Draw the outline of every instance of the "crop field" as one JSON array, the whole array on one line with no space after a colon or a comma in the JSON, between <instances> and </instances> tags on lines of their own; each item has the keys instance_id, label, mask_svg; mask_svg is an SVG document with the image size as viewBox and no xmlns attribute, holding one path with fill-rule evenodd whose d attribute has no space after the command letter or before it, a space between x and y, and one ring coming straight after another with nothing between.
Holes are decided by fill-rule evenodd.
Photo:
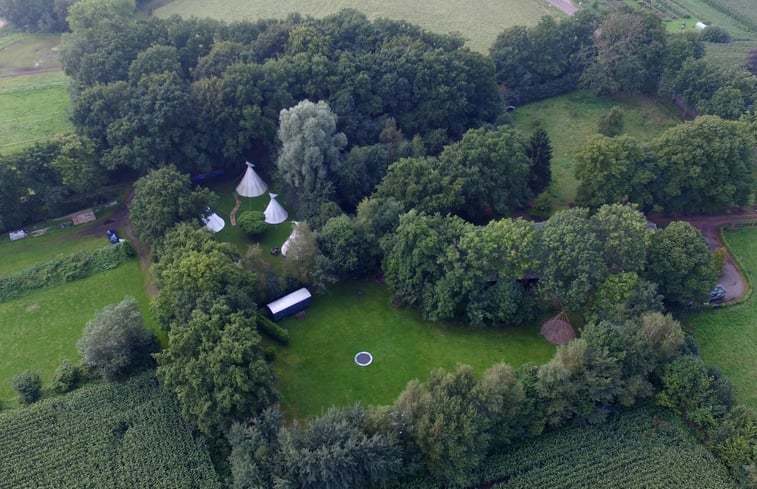
<instances>
[{"instance_id":1,"label":"crop field","mask_svg":"<svg viewBox=\"0 0 757 489\"><path fill-rule=\"evenodd\" d=\"M571 427L517 444L496 457L488 459L480 481L498 481L494 489L567 488L623 489L650 488L661 489L688 488L733 489L738 487L730 478L724 466L696 440L679 419L669 414L663 414L652 409L644 408L625 413L601 426Z\"/></svg>"},{"instance_id":2,"label":"crop field","mask_svg":"<svg viewBox=\"0 0 757 489\"><path fill-rule=\"evenodd\" d=\"M757 409L757 332L754 321L757 316L757 299L754 295L743 304L727 308L702 312L691 316L686 322L692 330L699 345L700 353L706 364L716 364L733 384L736 396L741 403ZM755 277L757 273L757 228L746 228L738 231L724 231L724 237L733 255L737 258L752 286L755 287Z\"/></svg>"},{"instance_id":3,"label":"crop field","mask_svg":"<svg viewBox=\"0 0 757 489\"><path fill-rule=\"evenodd\" d=\"M589 136L597 133L598 118L617 105L623 108L625 128L624 133L634 137L643 142L652 139L668 128L677 124L678 120L663 106L650 99L642 98L598 98L585 91L578 91L566 95L518 107L512 114L514 126L527 136L540 127L548 133L553 147L552 174L553 182L549 190L554 205L563 207L574 200L578 183L574 174L575 161L574 156Z\"/></svg>"},{"instance_id":4,"label":"crop field","mask_svg":"<svg viewBox=\"0 0 757 489\"><path fill-rule=\"evenodd\" d=\"M358 282L340 284L324 295L315 295L304 319L288 318L280 323L290 332L290 344L286 347L277 347L277 355L274 365L282 398L282 406L289 418L317 415L332 405L345 405L360 401L364 404L390 404L413 378L425 380L432 369L454 370L458 364L469 364L479 374L497 362L505 362L516 367L528 362L544 363L552 357L556 349L540 336L538 325L486 329L436 323L422 320L416 311L391 306L387 288L370 279ZM354 355L363 350L372 353L374 360L369 367L359 367L354 362Z\"/></svg>"},{"instance_id":5,"label":"crop field","mask_svg":"<svg viewBox=\"0 0 757 489\"><path fill-rule=\"evenodd\" d=\"M175 0L153 11L154 15L166 17L176 14L185 17L210 17L225 21L285 18L288 14L296 12L313 17L324 17L345 8L354 8L363 12L369 19L384 18L409 21L431 31L440 33L459 32L468 40L468 46L477 51L487 53L496 36L506 28L515 25L535 25L541 17L546 15L559 16L564 15L543 0L466 0L455 2L444 0L428 0L412 2L400 0L361 2L353 0L282 0L274 2L263 0Z\"/></svg>"},{"instance_id":6,"label":"crop field","mask_svg":"<svg viewBox=\"0 0 757 489\"><path fill-rule=\"evenodd\" d=\"M68 92L68 79L60 70L51 72L0 78L0 153L6 154L72 129L71 125L67 118L66 111L70 104Z\"/></svg>"},{"instance_id":7,"label":"crop field","mask_svg":"<svg viewBox=\"0 0 757 489\"><path fill-rule=\"evenodd\" d=\"M90 384L64 396L41 401L31 406L0 413L0 487L17 489L106 488L110 489L159 488L189 489L194 488L221 488L205 443L193 436L191 427L181 418L176 399L159 387L153 373L149 372L133 378L124 383L109 384L105 383Z\"/></svg>"},{"instance_id":8,"label":"crop field","mask_svg":"<svg viewBox=\"0 0 757 489\"><path fill-rule=\"evenodd\" d=\"M85 325L98 311L107 305L121 301L128 294L136 298L151 327L156 328L149 318L149 301L144 288L144 278L141 273L138 260L134 259L116 269L56 287L36 292L18 299L0 303L0 401L12 401L16 396L10 385L10 379L22 370L29 369L40 372L44 384L49 384L55 370L65 358L77 363L80 357L75 345ZM165 333L158 335L165 343Z\"/></svg>"}]
</instances>

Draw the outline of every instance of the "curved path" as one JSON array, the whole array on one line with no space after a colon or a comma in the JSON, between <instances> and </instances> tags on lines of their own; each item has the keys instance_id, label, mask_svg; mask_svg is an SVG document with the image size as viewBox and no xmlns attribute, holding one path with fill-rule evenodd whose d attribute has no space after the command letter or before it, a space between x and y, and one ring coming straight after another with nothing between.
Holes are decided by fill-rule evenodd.
<instances>
[{"instance_id":1,"label":"curved path","mask_svg":"<svg viewBox=\"0 0 757 489\"><path fill-rule=\"evenodd\" d=\"M230 213L230 221L232 226L236 226L236 213L240 207L241 203L239 196L235 191L233 194L236 203Z\"/></svg>"},{"instance_id":2,"label":"curved path","mask_svg":"<svg viewBox=\"0 0 757 489\"><path fill-rule=\"evenodd\" d=\"M739 222L757 222L757 208L748 208L746 209L739 209L735 212L730 214L712 215L653 219L656 224L664 225L674 220L685 221L699 229L712 248L725 247L720 237L720 228L724 225ZM747 289L745 280L740 270L728 252L723 272L719 282L728 290L724 302L734 301L742 297Z\"/></svg>"}]
</instances>

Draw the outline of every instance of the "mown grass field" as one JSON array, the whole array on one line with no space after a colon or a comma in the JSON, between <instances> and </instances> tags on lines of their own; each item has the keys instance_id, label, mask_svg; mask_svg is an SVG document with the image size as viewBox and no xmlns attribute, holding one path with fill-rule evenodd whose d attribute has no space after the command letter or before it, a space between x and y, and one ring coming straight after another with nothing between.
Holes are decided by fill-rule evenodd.
<instances>
[{"instance_id":1,"label":"mown grass field","mask_svg":"<svg viewBox=\"0 0 757 489\"><path fill-rule=\"evenodd\" d=\"M161 389L151 371L120 383L110 384L102 382L88 385L64 396L41 401L29 407L0 413L0 487L18 489L62 488L123 489L200 488L215 489L221 487L210 458L207 445L194 434L191 426L181 417L175 396Z\"/></svg>"},{"instance_id":2,"label":"mown grass field","mask_svg":"<svg viewBox=\"0 0 757 489\"><path fill-rule=\"evenodd\" d=\"M49 70L60 70L61 66L57 54L57 49L61 38L57 35L33 34L26 34L3 29L0 33L0 75L4 75L38 69Z\"/></svg>"},{"instance_id":3,"label":"mown grass field","mask_svg":"<svg viewBox=\"0 0 757 489\"><path fill-rule=\"evenodd\" d=\"M42 262L49 261L57 257L70 255L80 251L97 248L107 244L107 240L103 237L80 234L81 228L68 228L63 231L52 231L37 237L29 236L21 240L13 241L8 241L6 235L3 242L0 242L0 276L22 270Z\"/></svg>"},{"instance_id":4,"label":"mown grass field","mask_svg":"<svg viewBox=\"0 0 757 489\"><path fill-rule=\"evenodd\" d=\"M44 385L49 384L56 368L67 358L77 364L80 358L76 345L86 323L101 309L107 305L121 301L127 295L135 296L148 320L148 325L157 330L156 326L149 318L149 304L138 260L135 259L113 270L60 286L30 294L21 298L0 304L0 401L12 401L17 397L10 385L10 379L22 370L29 369L40 372ZM161 340L165 345L165 333L159 333Z\"/></svg>"},{"instance_id":5,"label":"mown grass field","mask_svg":"<svg viewBox=\"0 0 757 489\"><path fill-rule=\"evenodd\" d=\"M565 206L574 200L578 183L574 175L575 155L588 137L597 133L598 119L614 106L623 107L625 128L624 133L636 138L641 142L649 141L668 128L680 122L663 106L650 99L637 97L631 98L598 98L585 91L577 91L572 93L519 107L511 114L515 128L528 136L541 126L548 133L553 147L552 174L553 182L549 190L554 205L560 207Z\"/></svg>"},{"instance_id":6,"label":"mown grass field","mask_svg":"<svg viewBox=\"0 0 757 489\"><path fill-rule=\"evenodd\" d=\"M7 154L59 134L73 129L67 117L66 112L70 104L68 92L68 79L60 70L44 73L7 77L0 77L0 153Z\"/></svg>"},{"instance_id":7,"label":"mown grass field","mask_svg":"<svg viewBox=\"0 0 757 489\"><path fill-rule=\"evenodd\" d=\"M743 304L727 308L703 312L693 315L685 322L693 331L699 345L701 356L707 364L714 364L721 368L726 377L732 382L739 401L757 410L757 328L754 323L757 316L757 298L753 296ZM744 268L744 272L754 288L757 274L757 228L747 228L741 230L724 232L724 237L731 251Z\"/></svg>"},{"instance_id":8,"label":"mown grass field","mask_svg":"<svg viewBox=\"0 0 757 489\"><path fill-rule=\"evenodd\" d=\"M353 0L282 0L274 2L263 0L176 0L154 10L153 14L164 18L175 14L185 17L210 17L227 21L275 18L285 18L288 14L296 12L306 15L320 18L335 13L344 8L354 8L366 14L369 19L384 18L409 21L431 31L440 33L459 32L468 40L468 46L477 51L486 53L498 34L508 27L515 25L535 25L541 17L546 15L559 16L564 15L543 0L466 0L455 2L444 0L428 0L412 2L400 0L385 0L381 2L360 2Z\"/></svg>"},{"instance_id":9,"label":"mown grass field","mask_svg":"<svg viewBox=\"0 0 757 489\"><path fill-rule=\"evenodd\" d=\"M304 319L287 318L280 323L289 330L291 342L288 347L278 347L274 366L285 412L291 418L317 415L332 405L345 405L360 401L365 405L391 404L411 379L425 380L431 370L438 368L453 370L460 364L469 364L479 374L497 362L505 362L516 367L528 362L543 363L552 357L556 349L540 336L538 325L497 329L483 329L435 323L421 319L416 311L391 306L388 289L373 280L339 284L324 295L315 295ZM363 350L371 352L375 361L368 367L359 367L354 362L354 355Z\"/></svg>"}]
</instances>

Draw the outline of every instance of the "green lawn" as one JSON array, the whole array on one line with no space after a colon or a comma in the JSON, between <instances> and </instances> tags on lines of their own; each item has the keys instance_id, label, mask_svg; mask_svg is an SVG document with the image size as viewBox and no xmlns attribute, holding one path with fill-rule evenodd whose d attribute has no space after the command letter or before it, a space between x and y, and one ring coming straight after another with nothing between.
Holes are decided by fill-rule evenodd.
<instances>
[{"instance_id":1,"label":"green lawn","mask_svg":"<svg viewBox=\"0 0 757 489\"><path fill-rule=\"evenodd\" d=\"M48 261L61 256L71 255L83 250L94 249L107 245L107 237L85 236L80 235L81 228L75 228L71 227L63 231L51 231L39 237L29 236L23 239L15 241L9 241L6 235L0 243L0 275L4 275L31 267L36 264Z\"/></svg>"},{"instance_id":2,"label":"green lawn","mask_svg":"<svg viewBox=\"0 0 757 489\"><path fill-rule=\"evenodd\" d=\"M391 404L412 378L426 379L430 371L436 368L453 369L459 364L470 364L478 374L496 362L505 362L516 367L530 361L542 363L550 359L556 350L538 334L538 325L500 329L482 329L440 324L422 320L415 311L391 306L388 289L370 280L338 285L326 295L316 295L303 320L289 318L280 323L290 331L291 344L287 347L277 347L277 357L274 366L285 412L291 419L315 415L331 405L343 405L360 401L366 404ZM374 358L373 365L359 368L354 362L354 355L363 350L371 352Z\"/></svg>"},{"instance_id":3,"label":"green lawn","mask_svg":"<svg viewBox=\"0 0 757 489\"><path fill-rule=\"evenodd\" d=\"M39 371L45 385L50 383L54 371L65 358L75 362L79 360L76 344L87 321L106 305L118 302L128 295L134 296L138 301L143 312L149 317L149 301L144 288L144 278L141 274L138 261L134 259L116 269L58 287L37 292L18 299L0 304L0 400L7 401L16 397L9 383L10 379L19 372L26 369ZM155 324L149 319L148 324L155 330ZM161 339L165 344L165 334L159 333Z\"/></svg>"},{"instance_id":4,"label":"green lawn","mask_svg":"<svg viewBox=\"0 0 757 489\"><path fill-rule=\"evenodd\" d=\"M588 136L596 134L599 117L607 113L612 106L621 106L624 110L625 133L638 139L643 142L652 139L666 129L675 125L679 122L667 109L653 100L639 97L629 98L599 98L586 91L577 91L566 95L518 107L512 114L514 126L528 136L536 129L540 127L547 131L553 146L552 176L553 182L549 190L554 205L563 207L574 200L578 183L574 175L574 156L581 147Z\"/></svg>"},{"instance_id":5,"label":"green lawn","mask_svg":"<svg viewBox=\"0 0 757 489\"><path fill-rule=\"evenodd\" d=\"M0 75L27 71L35 69L57 70L61 67L57 52L61 36L48 34L26 34L3 29L0 33Z\"/></svg>"},{"instance_id":6,"label":"green lawn","mask_svg":"<svg viewBox=\"0 0 757 489\"><path fill-rule=\"evenodd\" d=\"M516 25L535 25L544 15L563 16L558 10L549 6L545 0L502 0L495 2L488 0L466 0L455 2L444 0L428 0L411 2L400 0L385 0L381 2L361 2L354 0L282 0L274 2L266 0L175 0L155 10L153 14L163 18L176 14L185 17L210 17L226 21L283 18L294 12L315 17L323 17L345 8L354 8L364 12L369 19L384 18L409 21L431 31L442 33L457 32L462 33L471 48L477 51L486 53L498 34L507 28Z\"/></svg>"},{"instance_id":7,"label":"green lawn","mask_svg":"<svg viewBox=\"0 0 757 489\"><path fill-rule=\"evenodd\" d=\"M734 385L735 392L740 402L757 409L757 328L755 324L757 316L757 300L754 295L745 303L737 306L698 313L690 317L686 324L691 327L699 345L701 356L707 364L714 364L720 367L725 375ZM733 254L738 258L751 282L754 287L754 278L757 273L757 229L749 228L738 231L725 232L724 236Z\"/></svg>"},{"instance_id":8,"label":"green lawn","mask_svg":"<svg viewBox=\"0 0 757 489\"><path fill-rule=\"evenodd\" d=\"M6 154L29 146L35 142L47 139L57 134L69 131L73 128L66 115L70 102L68 91L68 79L60 70L52 72L10 77L0 77L0 142L0 153Z\"/></svg>"}]
</instances>

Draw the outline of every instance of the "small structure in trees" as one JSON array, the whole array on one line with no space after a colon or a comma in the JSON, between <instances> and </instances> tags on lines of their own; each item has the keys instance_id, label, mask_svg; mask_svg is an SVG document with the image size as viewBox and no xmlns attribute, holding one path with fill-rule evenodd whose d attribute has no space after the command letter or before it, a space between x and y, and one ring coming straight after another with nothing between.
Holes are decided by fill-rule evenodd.
<instances>
[{"instance_id":1,"label":"small structure in trees","mask_svg":"<svg viewBox=\"0 0 757 489\"><path fill-rule=\"evenodd\" d=\"M213 212L206 217L203 217L203 222L208 230L214 233L221 231L225 226L225 220L215 213Z\"/></svg>"},{"instance_id":2,"label":"small structure in trees","mask_svg":"<svg viewBox=\"0 0 757 489\"><path fill-rule=\"evenodd\" d=\"M286 256L289 249L293 242L297 239L298 235L298 231L299 221L292 221L293 229L291 233L287 239L283 244L280 249L282 256Z\"/></svg>"},{"instance_id":3,"label":"small structure in trees","mask_svg":"<svg viewBox=\"0 0 757 489\"><path fill-rule=\"evenodd\" d=\"M242 179L236 188L236 193L242 197L257 197L263 195L267 189L267 185L254 170L254 165L246 160L247 169Z\"/></svg>"},{"instance_id":4,"label":"small structure in trees","mask_svg":"<svg viewBox=\"0 0 757 489\"><path fill-rule=\"evenodd\" d=\"M566 344L577 337L575 330L572 326L565 311L561 311L560 313L543 323L540 332L550 343L558 345Z\"/></svg>"},{"instance_id":5,"label":"small structure in trees","mask_svg":"<svg viewBox=\"0 0 757 489\"><path fill-rule=\"evenodd\" d=\"M269 193L270 197L270 201L268 205L264 211L265 218L265 222L269 224L279 224L285 221L288 217L288 213L276 200L277 194Z\"/></svg>"},{"instance_id":6,"label":"small structure in trees","mask_svg":"<svg viewBox=\"0 0 757 489\"><path fill-rule=\"evenodd\" d=\"M307 288L301 288L289 294L270 303L266 306L273 320L276 321L295 314L305 309L310 305L312 296Z\"/></svg>"}]
</instances>

